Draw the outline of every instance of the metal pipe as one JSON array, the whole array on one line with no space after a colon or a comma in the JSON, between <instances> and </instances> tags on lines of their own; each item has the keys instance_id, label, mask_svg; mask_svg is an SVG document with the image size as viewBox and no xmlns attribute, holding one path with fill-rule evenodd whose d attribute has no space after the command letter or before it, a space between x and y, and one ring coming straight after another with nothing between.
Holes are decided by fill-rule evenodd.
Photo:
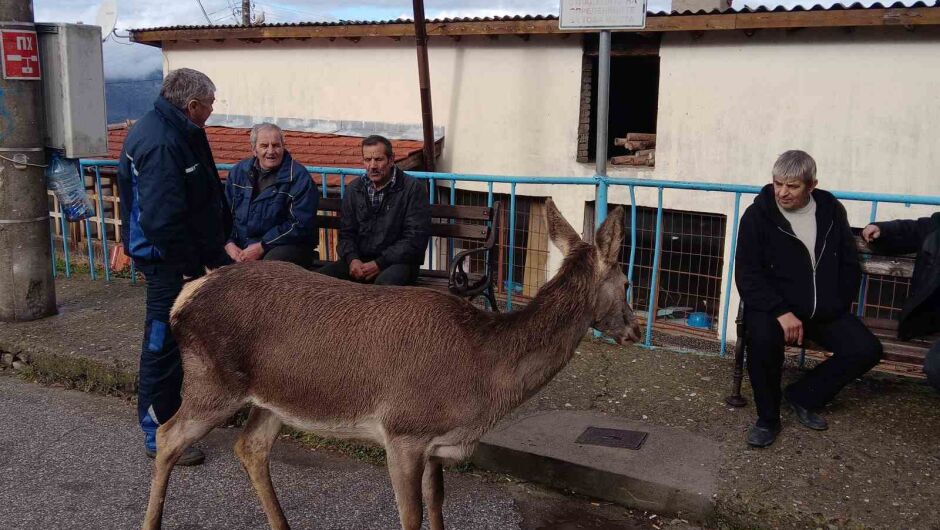
<instances>
[{"instance_id":1,"label":"metal pipe","mask_svg":"<svg viewBox=\"0 0 940 530\"><path fill-rule=\"evenodd\" d=\"M434 270L434 238L429 236L428 251L428 270ZM429 202L433 205L436 199L436 180L432 177L429 182Z\"/></svg>"},{"instance_id":2,"label":"metal pipe","mask_svg":"<svg viewBox=\"0 0 940 530\"><path fill-rule=\"evenodd\" d=\"M435 169L433 119L429 73L426 24L423 0L413 0L414 18L418 65L420 96L422 112L423 136L423 153L425 170L433 172Z\"/></svg>"},{"instance_id":3,"label":"metal pipe","mask_svg":"<svg viewBox=\"0 0 940 530\"><path fill-rule=\"evenodd\" d=\"M736 248L739 223L739 217L741 193L736 193L733 216L731 249L728 267L724 297L722 325L719 354L723 357L725 355L727 340L727 329L728 325L730 304L731 288L734 281L734 266L736 254ZM742 336L736 340L743 340Z\"/></svg>"},{"instance_id":4,"label":"metal pipe","mask_svg":"<svg viewBox=\"0 0 940 530\"><path fill-rule=\"evenodd\" d=\"M635 191L634 186L629 186L630 199L631 203L631 245L628 268L627 277L629 283L629 287L627 292L628 302L632 303L633 277L636 249L636 225L637 213Z\"/></svg>"},{"instance_id":5,"label":"metal pipe","mask_svg":"<svg viewBox=\"0 0 940 530\"><path fill-rule=\"evenodd\" d=\"M66 278L71 278L70 253L68 242L68 235L69 225L66 219L65 211L63 206L60 202L59 206L60 220L60 227L62 231L62 244L64 256L65 268L65 274Z\"/></svg>"},{"instance_id":6,"label":"metal pipe","mask_svg":"<svg viewBox=\"0 0 940 530\"><path fill-rule=\"evenodd\" d=\"M510 202L509 221L509 235L508 252L509 256L508 267L508 285L506 289L507 293L507 311L512 311L512 298L514 286L513 278L515 237L515 222L516 200L516 185L514 182L511 186Z\"/></svg>"},{"instance_id":7,"label":"metal pipe","mask_svg":"<svg viewBox=\"0 0 940 530\"><path fill-rule=\"evenodd\" d=\"M658 195L657 215L655 237L656 241L655 245L649 291L649 302L647 314L647 326L644 346L651 347L652 332L655 318L656 292L655 288L657 279L660 259L662 222L663 202L663 188L658 188Z\"/></svg>"},{"instance_id":8,"label":"metal pipe","mask_svg":"<svg viewBox=\"0 0 940 530\"><path fill-rule=\"evenodd\" d=\"M88 218L84 218L84 226L89 265L90 276L92 280L97 280L97 275L94 257L90 227L90 222Z\"/></svg>"},{"instance_id":9,"label":"metal pipe","mask_svg":"<svg viewBox=\"0 0 940 530\"><path fill-rule=\"evenodd\" d=\"M597 182L595 204L595 230L599 228L607 216L608 204L607 162L608 142L609 106L610 56L610 50L611 34L609 30L602 30L600 34L598 59L599 69L597 89L598 101L596 119L596 174Z\"/></svg>"},{"instance_id":10,"label":"metal pipe","mask_svg":"<svg viewBox=\"0 0 940 530\"><path fill-rule=\"evenodd\" d=\"M862 272L858 296L857 315L860 318L864 316L864 309L865 309L868 275ZM872 200L869 223L874 223L877 215L878 202Z\"/></svg>"},{"instance_id":11,"label":"metal pipe","mask_svg":"<svg viewBox=\"0 0 940 530\"><path fill-rule=\"evenodd\" d=\"M104 272L106 281L110 282L111 278L106 225L104 222L104 207L103 203L101 179L100 168L95 166L95 185L98 209L98 219L99 233L102 243Z\"/></svg>"}]
</instances>

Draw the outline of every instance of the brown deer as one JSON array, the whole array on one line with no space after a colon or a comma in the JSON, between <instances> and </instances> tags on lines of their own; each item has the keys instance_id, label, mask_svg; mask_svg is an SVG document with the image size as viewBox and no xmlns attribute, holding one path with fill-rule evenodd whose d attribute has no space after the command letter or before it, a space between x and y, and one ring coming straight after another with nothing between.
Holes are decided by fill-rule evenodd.
<instances>
[{"instance_id":1,"label":"brown deer","mask_svg":"<svg viewBox=\"0 0 940 530\"><path fill-rule=\"evenodd\" d=\"M402 529L418 530L422 522L422 496L432 530L443 529L443 463L468 458L486 430L548 382L571 358L579 342L591 326L623 343L639 339L639 328L625 296L626 279L617 260L622 241L622 209L617 208L597 231L597 246L584 243L549 199L546 205L551 240L566 256L559 272L524 309L505 314L484 311L459 298L429 289L362 285L325 277L286 263L255 262L222 268L186 285L171 311L171 325L184 361L183 403L177 414L157 430L157 451L144 529L159 529L170 472L183 451L247 403L254 405L234 451L248 473L272 529L289 528L270 480L268 458L283 423L332 437L364 439L384 445Z\"/></svg>"}]
</instances>

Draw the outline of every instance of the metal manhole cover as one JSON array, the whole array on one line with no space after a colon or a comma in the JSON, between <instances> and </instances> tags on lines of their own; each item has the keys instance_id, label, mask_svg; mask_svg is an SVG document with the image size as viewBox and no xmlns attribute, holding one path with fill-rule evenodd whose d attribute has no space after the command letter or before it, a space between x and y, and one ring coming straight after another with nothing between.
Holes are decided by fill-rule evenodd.
<instances>
[{"instance_id":1,"label":"metal manhole cover","mask_svg":"<svg viewBox=\"0 0 940 530\"><path fill-rule=\"evenodd\" d=\"M647 432L617 429L589 427L577 438L576 443L628 449L639 450L648 436Z\"/></svg>"}]
</instances>

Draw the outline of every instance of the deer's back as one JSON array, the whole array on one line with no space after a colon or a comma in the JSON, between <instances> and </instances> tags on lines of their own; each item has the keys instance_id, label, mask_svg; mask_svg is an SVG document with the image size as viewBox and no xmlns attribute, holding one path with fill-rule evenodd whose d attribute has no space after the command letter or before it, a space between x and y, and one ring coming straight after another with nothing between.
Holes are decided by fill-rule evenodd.
<instances>
[{"instance_id":1,"label":"deer's back","mask_svg":"<svg viewBox=\"0 0 940 530\"><path fill-rule=\"evenodd\" d=\"M352 423L378 415L382 422L409 428L409 417L421 416L421 429L446 431L452 424L474 420L490 382L485 376L496 357L481 341L491 316L456 298L427 289L367 286L338 280L307 271L288 263L256 262L221 268L181 294L170 319L184 359L184 393L200 391L197 378L211 377L229 392L280 411L282 415Z\"/></svg>"}]
</instances>

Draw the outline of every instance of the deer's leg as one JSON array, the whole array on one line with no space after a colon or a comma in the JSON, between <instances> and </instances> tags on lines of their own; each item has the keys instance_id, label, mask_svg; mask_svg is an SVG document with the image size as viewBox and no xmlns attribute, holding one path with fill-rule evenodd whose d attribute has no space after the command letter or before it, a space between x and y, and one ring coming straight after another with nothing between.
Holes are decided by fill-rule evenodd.
<instances>
[{"instance_id":1,"label":"deer's leg","mask_svg":"<svg viewBox=\"0 0 940 530\"><path fill-rule=\"evenodd\" d=\"M444 490L442 464L440 460L432 457L425 464L422 487L424 503L427 508L429 524L430 530L443 530L444 526L443 521L443 512L442 508L444 497Z\"/></svg>"},{"instance_id":2,"label":"deer's leg","mask_svg":"<svg viewBox=\"0 0 940 530\"><path fill-rule=\"evenodd\" d=\"M289 528L288 524L278 500L270 478L269 459L270 451L280 431L281 421L271 411L253 406L243 433L235 445L235 452L249 476L253 486L258 496L271 528L277 530L285 530Z\"/></svg>"},{"instance_id":3,"label":"deer's leg","mask_svg":"<svg viewBox=\"0 0 940 530\"><path fill-rule=\"evenodd\" d=\"M422 478L424 471L425 458L424 454L425 444L412 440L396 439L386 443L388 468L399 512L401 525L403 530L419 530L422 522Z\"/></svg>"},{"instance_id":4,"label":"deer's leg","mask_svg":"<svg viewBox=\"0 0 940 530\"><path fill-rule=\"evenodd\" d=\"M224 418L224 414L214 418L194 417L185 400L178 412L168 421L158 428L156 437L157 447L157 453L155 459L148 506L143 526L144 530L155 530L161 527L166 492L171 471L177 461L186 449L203 437Z\"/></svg>"}]
</instances>

